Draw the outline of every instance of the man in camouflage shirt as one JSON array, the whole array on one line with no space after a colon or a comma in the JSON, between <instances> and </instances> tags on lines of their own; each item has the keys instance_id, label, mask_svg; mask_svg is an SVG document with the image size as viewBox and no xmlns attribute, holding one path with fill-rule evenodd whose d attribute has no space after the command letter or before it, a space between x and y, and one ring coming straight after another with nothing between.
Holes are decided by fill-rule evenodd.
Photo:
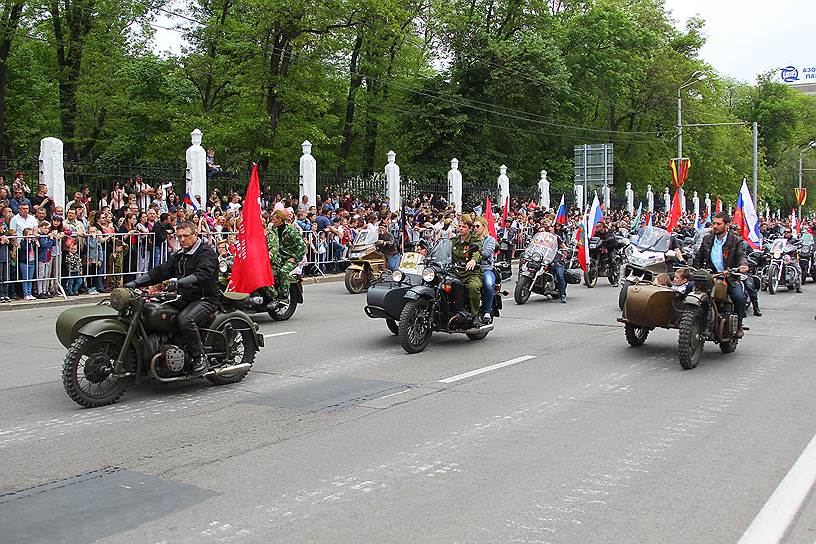
<instances>
[{"instance_id":1,"label":"man in camouflage shirt","mask_svg":"<svg viewBox=\"0 0 816 544\"><path fill-rule=\"evenodd\" d=\"M482 274L478 264L482 259L481 248L481 240L473 231L473 218L468 214L463 214L459 224L459 235L452 240L452 264L463 266L465 270L455 274L464 284L471 314L475 317L478 316L481 302Z\"/></svg>"},{"instance_id":2,"label":"man in camouflage shirt","mask_svg":"<svg viewBox=\"0 0 816 544\"><path fill-rule=\"evenodd\" d=\"M303 257L306 251L306 245L299 231L289 223L289 216L285 210L276 210L273 214L267 227L266 238L270 261L275 280L275 287L267 287L273 299L288 300L290 289L290 274Z\"/></svg>"}]
</instances>

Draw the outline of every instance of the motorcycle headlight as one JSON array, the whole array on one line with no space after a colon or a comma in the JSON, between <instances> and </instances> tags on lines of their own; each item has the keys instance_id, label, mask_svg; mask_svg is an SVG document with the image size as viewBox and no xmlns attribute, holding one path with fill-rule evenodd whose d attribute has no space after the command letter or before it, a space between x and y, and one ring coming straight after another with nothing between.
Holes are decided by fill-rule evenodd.
<instances>
[{"instance_id":1,"label":"motorcycle headlight","mask_svg":"<svg viewBox=\"0 0 816 544\"><path fill-rule=\"evenodd\" d=\"M117 288L112 290L109 299L109 303L112 308L118 311L121 311L127 307L133 296L130 290L126 288Z\"/></svg>"},{"instance_id":2,"label":"motorcycle headlight","mask_svg":"<svg viewBox=\"0 0 816 544\"><path fill-rule=\"evenodd\" d=\"M541 254L539 253L534 253L532 257L532 260L536 262L541 262L543 258Z\"/></svg>"},{"instance_id":3,"label":"motorcycle headlight","mask_svg":"<svg viewBox=\"0 0 816 544\"><path fill-rule=\"evenodd\" d=\"M775 259L779 259L781 256L781 251L779 250L774 250L773 252L773 256Z\"/></svg>"},{"instance_id":4,"label":"motorcycle headlight","mask_svg":"<svg viewBox=\"0 0 816 544\"><path fill-rule=\"evenodd\" d=\"M432 268L426 268L423 272L422 274L422 278L424 282L430 283L431 282L435 279L436 275L436 271Z\"/></svg>"},{"instance_id":5,"label":"motorcycle headlight","mask_svg":"<svg viewBox=\"0 0 816 544\"><path fill-rule=\"evenodd\" d=\"M392 278L393 281L400 283L403 281L405 276L403 272L399 270L395 270L392 274L391 278Z\"/></svg>"},{"instance_id":6,"label":"motorcycle headlight","mask_svg":"<svg viewBox=\"0 0 816 544\"><path fill-rule=\"evenodd\" d=\"M219 266L219 272L223 274L227 272L229 267L228 263L225 261L220 261Z\"/></svg>"}]
</instances>

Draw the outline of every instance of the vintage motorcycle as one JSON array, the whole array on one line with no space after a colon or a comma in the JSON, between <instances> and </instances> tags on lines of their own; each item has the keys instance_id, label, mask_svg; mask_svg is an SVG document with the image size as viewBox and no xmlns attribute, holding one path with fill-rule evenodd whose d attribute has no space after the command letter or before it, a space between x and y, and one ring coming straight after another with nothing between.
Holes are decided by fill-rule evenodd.
<instances>
[{"instance_id":1,"label":"vintage motorcycle","mask_svg":"<svg viewBox=\"0 0 816 544\"><path fill-rule=\"evenodd\" d=\"M351 263L345 271L344 282L345 287L349 293L358 294L369 288L373 282L377 280L384 271L388 270L387 260L381 251L377 249L375 244L379 237L377 231L363 230L349 248L349 259Z\"/></svg>"},{"instance_id":2,"label":"vintage motorcycle","mask_svg":"<svg viewBox=\"0 0 816 544\"><path fill-rule=\"evenodd\" d=\"M730 353L736 350L739 340L736 336L738 325L738 317L728 294L727 277L734 274L743 282L747 277L734 270L712 274L706 270L694 270L692 274L692 291L685 295L670 288L658 286L643 282L629 285L622 317L617 320L623 323L626 340L633 347L641 346L654 328L679 329L678 352L680 365L687 370L695 368L698 364L706 341L712 341L718 344L723 353Z\"/></svg>"},{"instance_id":3,"label":"vintage motorcycle","mask_svg":"<svg viewBox=\"0 0 816 544\"><path fill-rule=\"evenodd\" d=\"M108 305L94 305L73 307L62 312L56 321L56 333L60 342L68 349L62 368L62 381L68 397L84 407L95 407L113 404L123 395L129 385L145 377L163 383L190 380L191 359L181 347L177 335L177 317L180 311L169 305L179 298L175 293L151 293L118 287L111 292ZM218 310L207 324L199 328L210 369L203 377L215 385L233 384L241 381L251 369L257 352L264 345L263 336L249 317L234 306L247 298L245 294L225 293Z\"/></svg>"},{"instance_id":4,"label":"vintage motorcycle","mask_svg":"<svg viewBox=\"0 0 816 544\"><path fill-rule=\"evenodd\" d=\"M650 226L644 228L642 232L628 245L625 251L626 257L626 262L622 276L621 287L619 295L619 308L623 311L629 285L641 281L651 282L659 273L672 273L671 261L675 259L675 253L669 250L671 235L668 231L658 227Z\"/></svg>"},{"instance_id":5,"label":"vintage motorcycle","mask_svg":"<svg viewBox=\"0 0 816 544\"><path fill-rule=\"evenodd\" d=\"M816 262L814 259L814 238L812 234L808 232L802 234L801 239L801 244L799 251L800 266L802 277L802 284L807 281L809 275L815 283L816 281Z\"/></svg>"},{"instance_id":6,"label":"vintage motorcycle","mask_svg":"<svg viewBox=\"0 0 816 544\"><path fill-rule=\"evenodd\" d=\"M280 298L273 299L265 288L260 288L249 295L246 299L233 301L235 307L249 314L260 313L267 313L274 321L286 321L294 315L298 304L303 304L303 285L302 274L296 272L297 268L290 275L290 290L288 299ZM224 293L231 278L232 268L234 261L233 256L219 259L219 286Z\"/></svg>"},{"instance_id":7,"label":"vintage motorcycle","mask_svg":"<svg viewBox=\"0 0 816 544\"><path fill-rule=\"evenodd\" d=\"M390 331L398 336L402 347L408 353L419 353L427 347L433 332L462 333L472 340L483 340L494 327L494 323L486 324L480 323L465 309L467 301L464 284L454 273L464 270L451 264L452 242L443 238L428 253L421 273L408 272L398 269L388 278L384 278L372 285L367 294L366 314L371 318L384 318ZM498 318L502 306L500 273L494 270L496 277L492 315Z\"/></svg>"},{"instance_id":8,"label":"vintage motorcycle","mask_svg":"<svg viewBox=\"0 0 816 544\"><path fill-rule=\"evenodd\" d=\"M548 232L536 232L520 259L519 272L514 292L514 299L517 304L522 305L526 303L533 292L547 297L558 298L559 294L552 268L552 264L556 257L559 249L558 237Z\"/></svg>"},{"instance_id":9,"label":"vintage motorcycle","mask_svg":"<svg viewBox=\"0 0 816 544\"><path fill-rule=\"evenodd\" d=\"M780 285L786 285L789 291L795 289L797 293L801 293L802 274L798 266L798 249L796 245L788 242L786 238L778 238L772 242L770 249L770 260L767 269L767 283L768 293L772 295L776 293Z\"/></svg>"}]
</instances>

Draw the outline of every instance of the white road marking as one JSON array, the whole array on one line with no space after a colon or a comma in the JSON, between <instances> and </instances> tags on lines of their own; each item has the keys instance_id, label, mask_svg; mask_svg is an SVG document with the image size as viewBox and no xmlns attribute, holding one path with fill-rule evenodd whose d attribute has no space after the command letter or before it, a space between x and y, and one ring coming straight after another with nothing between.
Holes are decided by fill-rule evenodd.
<instances>
[{"instance_id":1,"label":"white road marking","mask_svg":"<svg viewBox=\"0 0 816 544\"><path fill-rule=\"evenodd\" d=\"M374 400L380 400L408 392L411 389L409 388L397 392L380 397Z\"/></svg>"},{"instance_id":2,"label":"white road marking","mask_svg":"<svg viewBox=\"0 0 816 544\"><path fill-rule=\"evenodd\" d=\"M769 544L781 542L816 480L816 434L771 496L757 515L740 540L738 544Z\"/></svg>"},{"instance_id":3,"label":"white road marking","mask_svg":"<svg viewBox=\"0 0 816 544\"><path fill-rule=\"evenodd\" d=\"M452 383L471 377L495 370L536 358L534 355L525 355L510 360L485 367L447 378L438 381L442 383Z\"/></svg>"},{"instance_id":4,"label":"white road marking","mask_svg":"<svg viewBox=\"0 0 816 544\"><path fill-rule=\"evenodd\" d=\"M295 334L298 332L296 331L286 331L282 332L266 334L263 334L264 338L275 337L287 335Z\"/></svg>"}]
</instances>

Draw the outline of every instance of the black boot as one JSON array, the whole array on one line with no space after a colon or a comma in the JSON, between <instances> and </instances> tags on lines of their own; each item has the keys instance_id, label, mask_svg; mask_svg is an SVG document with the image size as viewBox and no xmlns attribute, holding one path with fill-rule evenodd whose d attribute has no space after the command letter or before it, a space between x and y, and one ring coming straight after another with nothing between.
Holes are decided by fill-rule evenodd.
<instances>
[{"instance_id":1,"label":"black boot","mask_svg":"<svg viewBox=\"0 0 816 544\"><path fill-rule=\"evenodd\" d=\"M204 375L209 370L208 361L207 357L201 353L200 355L194 355L192 358L192 367L190 373L191 377L199 377Z\"/></svg>"},{"instance_id":2,"label":"black boot","mask_svg":"<svg viewBox=\"0 0 816 544\"><path fill-rule=\"evenodd\" d=\"M753 308L753 315L757 317L761 317L762 316L762 312L761 312L759 307L758 302L756 302L752 304Z\"/></svg>"}]
</instances>

